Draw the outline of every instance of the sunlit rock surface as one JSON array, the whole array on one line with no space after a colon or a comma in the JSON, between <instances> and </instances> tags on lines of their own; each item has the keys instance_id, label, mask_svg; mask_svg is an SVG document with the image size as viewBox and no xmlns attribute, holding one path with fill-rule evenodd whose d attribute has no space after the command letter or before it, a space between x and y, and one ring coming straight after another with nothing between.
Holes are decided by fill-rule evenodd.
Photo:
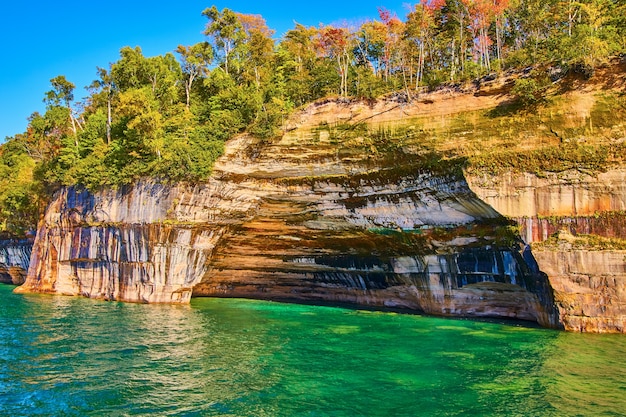
<instances>
[{"instance_id":1,"label":"sunlit rock surface","mask_svg":"<svg viewBox=\"0 0 626 417\"><path fill-rule=\"evenodd\" d=\"M506 173L495 177L487 175L468 177L471 189L479 195L483 201L495 208L498 212L506 216L513 217L585 216L600 212L626 210L626 168L614 168L604 172L586 173L575 170L559 173L543 173L541 177L528 173Z\"/></svg>"},{"instance_id":2,"label":"sunlit rock surface","mask_svg":"<svg viewBox=\"0 0 626 417\"><path fill-rule=\"evenodd\" d=\"M534 252L537 260L549 277L560 311L560 319L566 330L589 332L611 332L626 333L626 251L594 251L563 248L559 250L541 250Z\"/></svg>"},{"instance_id":3,"label":"sunlit rock surface","mask_svg":"<svg viewBox=\"0 0 626 417\"><path fill-rule=\"evenodd\" d=\"M136 302L188 302L194 285L203 274L214 247L225 229L219 226L209 228L182 223L174 225L165 222L167 211L173 203L172 196L183 197L178 187L167 187L153 183L142 183L137 186L112 192L99 193L94 195L71 188L62 190L50 205L35 240L27 281L18 291L48 292Z\"/></svg>"},{"instance_id":4,"label":"sunlit rock surface","mask_svg":"<svg viewBox=\"0 0 626 417\"><path fill-rule=\"evenodd\" d=\"M33 241L29 239L19 240L12 240L0 240L0 283L5 283L9 284L20 285L24 283L29 265Z\"/></svg>"},{"instance_id":5,"label":"sunlit rock surface","mask_svg":"<svg viewBox=\"0 0 626 417\"><path fill-rule=\"evenodd\" d=\"M614 168L592 174L575 171L558 174L547 173L541 178L531 174L503 175L496 178L485 176L468 178L473 190L499 212L516 220L519 225L522 238L529 243L539 243L563 231L570 236L581 234L626 239L626 170L622 168ZM566 242L556 245L541 246L534 254L541 270L547 274L558 306L560 319L566 329L573 331L626 333L626 251L621 250L601 249L592 250L574 247Z\"/></svg>"},{"instance_id":6,"label":"sunlit rock surface","mask_svg":"<svg viewBox=\"0 0 626 417\"><path fill-rule=\"evenodd\" d=\"M212 178L205 184L194 186L141 182L135 186L92 194L72 188L64 189L54 198L38 231L26 284L19 291L51 292L139 302L187 302L191 296L245 297L305 302L342 303L379 308L401 308L441 315L476 317L502 317L535 321L545 326L559 327L558 315L547 277L537 269L531 253L512 238L504 218L469 189L459 162L441 160L388 143L384 136L374 141L350 130L318 129L307 125L295 126L275 141L261 142L243 135L229 142L224 156L216 164ZM322 123L316 112L329 113L312 106L307 117Z\"/></svg>"},{"instance_id":7,"label":"sunlit rock surface","mask_svg":"<svg viewBox=\"0 0 626 417\"><path fill-rule=\"evenodd\" d=\"M470 153L485 149L479 141L492 139L506 147L494 118L483 119L477 112L494 110L513 98L505 92L512 80L500 77L467 94L456 88L444 88L409 102L392 99L372 102L330 98L305 107L286 121L281 137L262 143L244 135L229 141L208 183L194 186L143 181L134 186L91 194L74 189L63 189L53 201L39 229L26 284L19 291L52 292L140 302L187 302L192 295L258 298L404 308L436 314L478 317L510 317L538 321L541 325L593 332L625 332L624 255L618 250L589 250L562 245L538 247L536 260L530 248L564 229L573 235L586 234L626 239L626 169L612 165L593 171L578 169L556 173L463 174L463 161L454 161L455 149L466 147ZM558 109L566 128L580 128L592 135L591 114L599 95L587 87L572 90ZM562 140L546 123L517 131L509 125L509 142ZM600 88L624 90L624 67L618 67ZM623 130L618 120L609 136L620 142ZM397 125L405 128L406 135L386 136ZM435 158L425 150L432 149L452 159ZM516 225L524 243L512 238ZM516 223L510 230L502 215Z\"/></svg>"}]
</instances>

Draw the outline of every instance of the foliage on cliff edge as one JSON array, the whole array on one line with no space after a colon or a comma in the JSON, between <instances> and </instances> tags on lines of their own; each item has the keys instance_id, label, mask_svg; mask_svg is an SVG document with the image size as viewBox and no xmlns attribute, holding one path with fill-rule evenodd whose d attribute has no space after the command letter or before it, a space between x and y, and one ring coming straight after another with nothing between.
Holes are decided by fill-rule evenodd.
<instances>
[{"instance_id":1,"label":"foliage on cliff edge","mask_svg":"<svg viewBox=\"0 0 626 417\"><path fill-rule=\"evenodd\" d=\"M147 175L172 180L202 181L210 175L214 161L222 154L225 140L242 131L267 139L276 135L291 110L323 96L338 95L371 99L398 90L409 101L426 88L445 83L460 83L509 68L519 68L540 63L592 76L594 67L617 53L626 52L626 4L617 0L562 1L558 0L420 0L402 19L380 7L379 18L354 27L331 25L308 27L298 24L277 41L262 17L209 7L201 13L206 17L205 40L194 45L180 45L174 53L145 58L140 48L122 47L119 60L106 68L97 68L95 81L88 87L89 96L78 103L74 96L75 85L61 75L51 80L51 90L45 94L46 113L32 113L27 131L7 139L0 152L0 229L19 233L34 226L42 197L60 185L81 185L91 189L129 183ZM521 81L515 90L523 104L532 104L540 98L543 84L532 78Z\"/></svg>"}]
</instances>

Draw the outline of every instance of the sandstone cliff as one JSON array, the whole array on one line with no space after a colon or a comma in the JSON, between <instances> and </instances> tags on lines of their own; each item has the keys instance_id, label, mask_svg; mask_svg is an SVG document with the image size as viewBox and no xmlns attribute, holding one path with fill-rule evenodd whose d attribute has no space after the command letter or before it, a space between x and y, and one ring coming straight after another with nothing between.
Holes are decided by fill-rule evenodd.
<instances>
[{"instance_id":1,"label":"sandstone cliff","mask_svg":"<svg viewBox=\"0 0 626 417\"><path fill-rule=\"evenodd\" d=\"M507 229L506 220L470 190L456 161L427 160L433 157L390 146L384 135L373 141L368 135L337 131L330 127L315 129L309 124L284 134L280 139L266 144L244 136L229 142L225 154L216 165L212 179L202 186L164 185L148 181L125 189L91 194L70 187L59 192L50 206L37 235L27 282L19 291L55 292L138 302L187 302L191 295L350 303L357 305L406 308L436 314L481 317L505 317L536 321L546 326L559 327L547 276L532 267ZM311 119L322 114L337 116L323 107L311 110Z\"/></svg>"},{"instance_id":2,"label":"sandstone cliff","mask_svg":"<svg viewBox=\"0 0 626 417\"><path fill-rule=\"evenodd\" d=\"M53 292L136 302L187 302L191 296L249 297L280 300L343 303L366 306L402 308L442 315L519 318L569 330L624 332L624 261L618 251L583 251L569 247L540 247L536 259L511 226L509 218L521 225L521 237L528 243L542 242L565 225L573 233L593 233L624 238L625 170L618 165L595 172L577 169L558 172L526 173L512 169L498 174L465 170L467 159L501 148L519 152L564 141L552 128L553 122L574 133L588 125L597 91L575 93L560 114L528 122L518 116L481 116L511 100L506 91L511 81L504 78L491 85L482 85L470 95L444 89L411 103L389 100L372 103L331 100L310 105L291 118L281 136L266 143L244 135L229 141L208 182L196 186L145 181L129 187L91 194L72 187L56 194L38 230L26 283L18 291ZM611 82L624 83L621 74Z\"/></svg>"},{"instance_id":3,"label":"sandstone cliff","mask_svg":"<svg viewBox=\"0 0 626 417\"><path fill-rule=\"evenodd\" d=\"M619 167L592 175L575 171L549 175L540 178L531 174L511 174L494 178L471 178L472 189L501 213L515 219L520 226L521 235L526 242L537 244L534 254L541 270L547 274L559 309L560 319L566 329L573 331L608 332L626 332L626 251L620 248L602 247L578 247L572 244L575 235L592 235L601 237L626 239L626 185L626 169ZM540 244L559 232L558 241L548 245Z\"/></svg>"},{"instance_id":4,"label":"sandstone cliff","mask_svg":"<svg viewBox=\"0 0 626 417\"><path fill-rule=\"evenodd\" d=\"M29 265L31 255L31 251L33 243L31 239L18 240L0 240L0 283L5 283L9 284L20 285L24 283Z\"/></svg>"}]
</instances>

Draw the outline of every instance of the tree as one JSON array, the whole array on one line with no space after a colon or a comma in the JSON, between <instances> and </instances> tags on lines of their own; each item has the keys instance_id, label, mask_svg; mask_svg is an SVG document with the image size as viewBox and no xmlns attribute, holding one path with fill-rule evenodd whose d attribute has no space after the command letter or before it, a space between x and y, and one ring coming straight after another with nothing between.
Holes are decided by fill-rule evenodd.
<instances>
[{"instance_id":1,"label":"tree","mask_svg":"<svg viewBox=\"0 0 626 417\"><path fill-rule=\"evenodd\" d=\"M514 28L515 44L517 49L524 52L526 56L521 64L526 65L538 62L547 59L554 51L555 42L553 41L555 33L554 16L555 16L557 0L526 0L517 2L516 6L512 12L513 18L512 27Z\"/></svg>"},{"instance_id":2,"label":"tree","mask_svg":"<svg viewBox=\"0 0 626 417\"><path fill-rule=\"evenodd\" d=\"M490 47L492 43L488 33L494 14L494 0L461 0L469 11L470 27L472 31L480 65L487 70L491 70Z\"/></svg>"},{"instance_id":3,"label":"tree","mask_svg":"<svg viewBox=\"0 0 626 417\"><path fill-rule=\"evenodd\" d=\"M186 106L188 110L190 106L191 93L194 81L199 77L206 76L208 72L208 68L212 61L213 57L213 50L211 46L208 42L203 42L190 46L179 45L176 50L180 57L182 64L182 71L185 76L184 84L185 84Z\"/></svg>"},{"instance_id":4,"label":"tree","mask_svg":"<svg viewBox=\"0 0 626 417\"><path fill-rule=\"evenodd\" d=\"M169 53L161 56L145 57L139 47L131 48L126 46L120 50L121 58L111 66L112 82L121 93L132 89L137 89L149 86L154 96L159 102L161 111L178 100L179 92L177 84L181 78L182 73L180 65L176 60L173 54Z\"/></svg>"},{"instance_id":5,"label":"tree","mask_svg":"<svg viewBox=\"0 0 626 417\"><path fill-rule=\"evenodd\" d=\"M99 79L93 81L90 87L92 89L101 91L105 97L106 103L106 112L107 116L106 123L106 134L107 144L111 143L112 112L112 100L115 86L114 85L113 78L110 72L103 68L97 67L97 72ZM92 96L96 94L95 91Z\"/></svg>"},{"instance_id":6,"label":"tree","mask_svg":"<svg viewBox=\"0 0 626 417\"><path fill-rule=\"evenodd\" d=\"M64 75L60 75L51 79L52 90L46 92L44 101L49 108L52 107L64 106L67 110L72 127L72 131L75 137L77 133L77 125L80 126L80 122L74 117L72 105L74 98L73 92L75 85L67 80Z\"/></svg>"},{"instance_id":7,"label":"tree","mask_svg":"<svg viewBox=\"0 0 626 417\"><path fill-rule=\"evenodd\" d=\"M182 77L182 71L180 65L171 52L164 55L146 58L146 67L147 75L153 95L159 101L159 109L164 112L171 106L179 101L179 82Z\"/></svg>"},{"instance_id":8,"label":"tree","mask_svg":"<svg viewBox=\"0 0 626 417\"><path fill-rule=\"evenodd\" d=\"M391 74L402 59L402 39L404 31L404 24L394 15L388 10L384 8L379 8L378 10L380 19L387 29L384 41L384 50L383 57L385 81L388 81ZM401 64L405 87L407 85L406 81L407 59Z\"/></svg>"},{"instance_id":9,"label":"tree","mask_svg":"<svg viewBox=\"0 0 626 417\"><path fill-rule=\"evenodd\" d=\"M466 67L468 44L469 11L465 3L461 0L446 0L445 9L444 13L446 17L444 24L449 30L451 41L451 46L450 61L449 65L450 69L450 79L455 81L457 72L464 76Z\"/></svg>"},{"instance_id":10,"label":"tree","mask_svg":"<svg viewBox=\"0 0 626 417\"><path fill-rule=\"evenodd\" d=\"M362 64L367 65L375 76L379 77L382 73L386 37L387 35L387 26L381 22L377 21L368 21L361 25L357 33L355 58L358 64Z\"/></svg>"},{"instance_id":11,"label":"tree","mask_svg":"<svg viewBox=\"0 0 626 417\"><path fill-rule=\"evenodd\" d=\"M604 30L609 19L609 12L612 5L612 0L591 0L590 2L580 2L581 22L576 28L576 40L577 50L581 52L583 64L593 68L604 59L609 56L611 49L609 41L605 35Z\"/></svg>"},{"instance_id":12,"label":"tree","mask_svg":"<svg viewBox=\"0 0 626 417\"><path fill-rule=\"evenodd\" d=\"M28 126L25 134L21 136L21 142L29 156L39 163L43 163L56 157L61 146L61 138L64 133L64 125L67 121L64 108L57 107L48 111L43 115L38 112L32 113L28 120Z\"/></svg>"},{"instance_id":13,"label":"tree","mask_svg":"<svg viewBox=\"0 0 626 417\"><path fill-rule=\"evenodd\" d=\"M339 28L332 26L323 26L319 28L318 41L319 52L324 56L335 61L337 70L340 76L340 95L344 96L348 96L348 73L351 61L352 41L353 37L347 28Z\"/></svg>"},{"instance_id":14,"label":"tree","mask_svg":"<svg viewBox=\"0 0 626 417\"><path fill-rule=\"evenodd\" d=\"M508 10L509 4L509 0L493 0L493 9L495 20L495 26L496 48L496 54L498 61L502 61L502 42L504 23L504 13Z\"/></svg>"},{"instance_id":15,"label":"tree","mask_svg":"<svg viewBox=\"0 0 626 417\"><path fill-rule=\"evenodd\" d=\"M300 24L296 23L295 28L288 31L279 44L277 57L280 68L285 73L285 88L288 94L296 105L301 105L313 99L314 95L312 86L314 78L312 74L316 63L315 40L318 32L315 27L306 27Z\"/></svg>"},{"instance_id":16,"label":"tree","mask_svg":"<svg viewBox=\"0 0 626 417\"><path fill-rule=\"evenodd\" d=\"M406 38L415 43L418 50L418 63L415 84L415 88L418 88L423 78L426 55L426 45L429 39L433 38L433 32L436 24L434 12L442 7L442 2L435 0L422 0L422 2L415 5L414 9L408 14L407 19L405 33Z\"/></svg>"},{"instance_id":17,"label":"tree","mask_svg":"<svg viewBox=\"0 0 626 417\"><path fill-rule=\"evenodd\" d=\"M201 14L207 17L209 21L206 26L204 34L212 38L217 49L222 51L222 56L225 72L229 75L229 62L232 52L243 40L244 35L242 26L236 13L225 7L220 13L215 5L204 10Z\"/></svg>"},{"instance_id":18,"label":"tree","mask_svg":"<svg viewBox=\"0 0 626 417\"><path fill-rule=\"evenodd\" d=\"M27 154L23 141L24 135L17 135L12 138L8 138L6 142L0 146L0 232L8 232L17 236L23 236L27 231L35 229L37 224L41 193L39 191L38 183L34 180L33 173L37 162Z\"/></svg>"},{"instance_id":19,"label":"tree","mask_svg":"<svg viewBox=\"0 0 626 417\"><path fill-rule=\"evenodd\" d=\"M259 15L244 14L236 13L245 34L245 39L239 45L243 68L253 72L253 79L257 89L260 88L262 75L267 75L262 73L264 69L269 71L269 65L274 55L274 42L271 37L274 32L268 28L264 19Z\"/></svg>"},{"instance_id":20,"label":"tree","mask_svg":"<svg viewBox=\"0 0 626 417\"><path fill-rule=\"evenodd\" d=\"M118 111L124 121L125 129L125 144L127 151L134 152L136 157L147 157L149 161L152 155L160 158L163 139L163 116L158 110L158 105L151 93L151 90L144 88L142 89L132 89L121 93L119 98Z\"/></svg>"},{"instance_id":21,"label":"tree","mask_svg":"<svg viewBox=\"0 0 626 417\"><path fill-rule=\"evenodd\" d=\"M111 72L112 82L118 87L119 91L125 91L134 88L139 88L150 83L148 73L148 64L144 56L140 47L131 48L127 46L120 49L120 54L121 58L111 66Z\"/></svg>"}]
</instances>

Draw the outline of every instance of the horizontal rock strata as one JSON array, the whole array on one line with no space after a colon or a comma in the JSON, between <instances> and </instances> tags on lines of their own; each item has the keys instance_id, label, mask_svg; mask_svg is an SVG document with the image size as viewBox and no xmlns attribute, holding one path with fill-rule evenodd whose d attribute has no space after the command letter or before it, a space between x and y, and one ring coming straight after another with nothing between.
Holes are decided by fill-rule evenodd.
<instances>
[{"instance_id":1,"label":"horizontal rock strata","mask_svg":"<svg viewBox=\"0 0 626 417\"><path fill-rule=\"evenodd\" d=\"M473 190L486 202L490 203L497 211L514 219L519 225L522 238L529 243L541 243L563 232L573 240L575 235L594 235L606 238L626 239L626 169L615 168L593 174L573 171L557 174L548 172L541 178L531 174L509 174L496 177L483 176L468 178ZM576 247L566 241L557 244L539 245L535 253L540 269L548 275L551 286L554 290L561 322L568 331L626 333L626 252L618 249Z\"/></svg>"},{"instance_id":2,"label":"horizontal rock strata","mask_svg":"<svg viewBox=\"0 0 626 417\"><path fill-rule=\"evenodd\" d=\"M190 296L248 297L279 300L342 303L367 306L404 308L442 315L513 318L536 321L545 326L559 327L557 312L547 277L538 271L528 251L521 251L507 229L505 218L470 191L462 172L461 162L437 160L433 155L412 152L410 146L399 148L380 137L373 140L360 133L358 123L347 127L297 128L272 142L261 142L244 135L229 142L224 156L216 164L212 178L205 184L194 186L142 182L135 186L92 194L71 188L60 191L48 210L37 235L27 281L20 290L84 295L91 297L141 302L187 302Z\"/></svg>"},{"instance_id":3,"label":"horizontal rock strata","mask_svg":"<svg viewBox=\"0 0 626 417\"><path fill-rule=\"evenodd\" d=\"M536 258L550 278L550 283L554 289L556 301L560 311L560 320L566 329L571 331L625 333L626 311L626 251L593 251L564 248L560 250L540 250L535 253Z\"/></svg>"},{"instance_id":4,"label":"horizontal rock strata","mask_svg":"<svg viewBox=\"0 0 626 417\"><path fill-rule=\"evenodd\" d=\"M0 240L0 283L19 285L24 284L30 260L33 242L29 239L19 240L13 239L11 240Z\"/></svg>"}]
</instances>

